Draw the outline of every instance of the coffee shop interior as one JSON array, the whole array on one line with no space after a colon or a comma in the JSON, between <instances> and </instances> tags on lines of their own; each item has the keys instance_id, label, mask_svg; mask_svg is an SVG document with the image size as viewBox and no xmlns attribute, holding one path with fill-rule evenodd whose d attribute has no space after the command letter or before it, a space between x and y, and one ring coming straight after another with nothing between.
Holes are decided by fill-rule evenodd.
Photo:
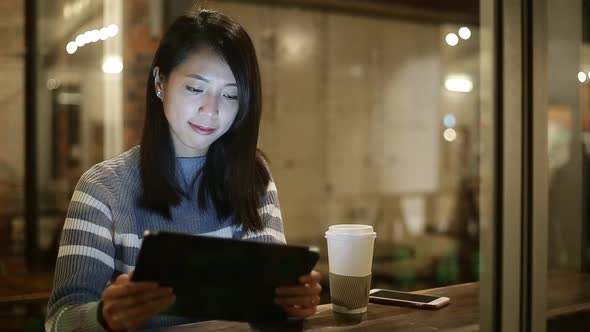
<instances>
[{"instance_id":1,"label":"coffee shop interior","mask_svg":"<svg viewBox=\"0 0 590 332\"><path fill-rule=\"evenodd\" d=\"M407 291L477 285L473 331L558 331L590 320L589 168L590 146L590 1L584 0L447 0L273 0L17 0L0 2L0 323L0 331L42 331L60 237L70 199L79 177L92 165L115 156L139 143L144 121L146 80L157 44L171 21L194 5L219 10L240 22L250 34L256 49L262 77L263 109L258 145L268 157L278 191L287 243L319 246L321 254L315 269L324 274L322 306L330 303L325 231L333 224L371 224L377 235L374 248L371 287ZM560 295L552 293L552 289L568 289Z\"/></svg>"}]
</instances>

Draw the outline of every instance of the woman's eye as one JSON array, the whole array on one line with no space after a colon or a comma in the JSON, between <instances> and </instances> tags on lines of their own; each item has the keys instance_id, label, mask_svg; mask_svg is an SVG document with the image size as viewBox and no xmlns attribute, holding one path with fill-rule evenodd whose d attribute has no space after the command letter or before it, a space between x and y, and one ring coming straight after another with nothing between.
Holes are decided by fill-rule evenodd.
<instances>
[{"instance_id":1,"label":"woman's eye","mask_svg":"<svg viewBox=\"0 0 590 332\"><path fill-rule=\"evenodd\" d=\"M194 88L190 86L186 86L186 89L191 92L196 93L202 93L203 91L202 89Z\"/></svg>"},{"instance_id":2,"label":"woman's eye","mask_svg":"<svg viewBox=\"0 0 590 332\"><path fill-rule=\"evenodd\" d=\"M236 95L225 94L224 97L230 100L237 100L238 98L238 96Z\"/></svg>"}]
</instances>

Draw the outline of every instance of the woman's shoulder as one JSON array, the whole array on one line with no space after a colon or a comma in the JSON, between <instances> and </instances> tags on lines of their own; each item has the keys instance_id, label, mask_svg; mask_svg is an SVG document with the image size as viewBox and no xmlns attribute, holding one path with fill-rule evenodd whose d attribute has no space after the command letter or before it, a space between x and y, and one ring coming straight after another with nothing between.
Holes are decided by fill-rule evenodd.
<instances>
[{"instance_id":1,"label":"woman's shoulder","mask_svg":"<svg viewBox=\"0 0 590 332\"><path fill-rule=\"evenodd\" d=\"M128 150L112 158L103 161L94 165L84 173L80 179L81 182L95 182L110 186L116 182L120 183L122 179L124 179L138 175L140 152L140 146L134 146Z\"/></svg>"}]
</instances>

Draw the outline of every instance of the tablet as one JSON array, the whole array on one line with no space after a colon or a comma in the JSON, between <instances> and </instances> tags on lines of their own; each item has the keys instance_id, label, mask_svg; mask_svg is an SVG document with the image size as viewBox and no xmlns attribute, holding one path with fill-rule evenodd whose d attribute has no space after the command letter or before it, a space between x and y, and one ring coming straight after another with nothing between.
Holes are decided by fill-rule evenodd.
<instances>
[{"instance_id":1,"label":"tablet","mask_svg":"<svg viewBox=\"0 0 590 332\"><path fill-rule=\"evenodd\" d=\"M227 320L253 322L285 322L289 319L286 314L274 301L276 287L298 284L298 278L302 275L310 273L319 258L319 250L315 247L272 244L243 240L219 238L157 231L146 231L133 274L133 281L154 281L163 286L171 286L176 294L176 303L164 313L167 314L209 320Z\"/></svg>"}]
</instances>

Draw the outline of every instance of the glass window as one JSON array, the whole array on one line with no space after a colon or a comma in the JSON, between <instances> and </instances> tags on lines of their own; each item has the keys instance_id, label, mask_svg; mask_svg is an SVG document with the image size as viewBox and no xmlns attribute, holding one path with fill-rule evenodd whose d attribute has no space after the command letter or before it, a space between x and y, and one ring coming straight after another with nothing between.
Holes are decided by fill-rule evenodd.
<instances>
[{"instance_id":1,"label":"glass window","mask_svg":"<svg viewBox=\"0 0 590 332\"><path fill-rule=\"evenodd\" d=\"M589 198L590 182L590 9L588 2L572 0L564 1L548 0L547 5L548 18L547 31L547 104L547 149L549 194L548 217L549 226L548 251L548 330L568 330L573 328L572 321L567 315L558 315L557 305L574 305L580 300L589 296L587 290L590 285L590 244L589 240L590 210ZM575 310L566 314L575 314Z\"/></svg>"},{"instance_id":2,"label":"glass window","mask_svg":"<svg viewBox=\"0 0 590 332\"><path fill-rule=\"evenodd\" d=\"M16 1L4 2L0 4L0 58L0 104L2 108L0 115L0 276L16 273L23 273L26 268L24 251L25 247L25 226L23 214L24 200L24 171L25 167L24 140L24 74L25 70L24 43L25 32L24 27L24 1Z\"/></svg>"},{"instance_id":3,"label":"glass window","mask_svg":"<svg viewBox=\"0 0 590 332\"><path fill-rule=\"evenodd\" d=\"M312 6L255 4L251 2L209 1L208 6L221 10L237 19L252 36L258 54L263 82L264 106L259 142L260 147L270 158L272 172L278 187L287 240L292 243L315 243L325 250L317 269L327 274L327 259L324 233L330 224L357 223L373 225L378 235L373 270L373 287L413 290L479 280L479 146L480 142L479 75L479 14L477 5L454 8L438 8L416 5L405 15L381 15L338 7L318 9ZM171 18L191 7L192 1L175 1L169 9ZM434 15L434 19L427 19L432 11L445 9L453 15Z\"/></svg>"},{"instance_id":4,"label":"glass window","mask_svg":"<svg viewBox=\"0 0 590 332\"><path fill-rule=\"evenodd\" d=\"M122 32L121 20L122 14L121 2L113 0L98 1L78 0L55 3L50 1L39 1L38 38L38 64L37 87L38 192L39 198L38 243L40 251L44 254L43 264L46 268L55 263L57 244L67 208L75 186L81 174L95 164L122 152L123 131L122 126Z\"/></svg>"},{"instance_id":5,"label":"glass window","mask_svg":"<svg viewBox=\"0 0 590 332\"><path fill-rule=\"evenodd\" d=\"M327 249L323 234L330 224L357 223L373 225L378 235L374 257L372 287L402 290L423 289L479 280L481 118L479 0L459 6L455 4L404 1L407 11L393 4L390 10L382 1L363 2L368 7L339 5L330 1L318 6L306 1L277 5L262 1L207 1L206 6L225 12L243 24L255 43L262 75L264 109L258 146L269 156L272 173L277 183L287 240L291 243L317 244L323 251L317 269L327 275ZM145 82L154 53L167 23L193 5L194 1L38 0L37 141L39 210L38 231L43 267L50 271L57 255L59 237L68 204L80 175L94 164L111 157L139 143L144 119ZM2 74L0 82L11 89L0 89L0 103L14 111L0 113L3 138L0 141L0 227L10 228L11 249L23 265L24 234L22 181L24 168L23 115L23 47L3 28L0 40L17 45L0 50ZM0 15L22 17L22 0L16 12L0 11ZM11 267L1 260L0 271Z\"/></svg>"}]
</instances>

